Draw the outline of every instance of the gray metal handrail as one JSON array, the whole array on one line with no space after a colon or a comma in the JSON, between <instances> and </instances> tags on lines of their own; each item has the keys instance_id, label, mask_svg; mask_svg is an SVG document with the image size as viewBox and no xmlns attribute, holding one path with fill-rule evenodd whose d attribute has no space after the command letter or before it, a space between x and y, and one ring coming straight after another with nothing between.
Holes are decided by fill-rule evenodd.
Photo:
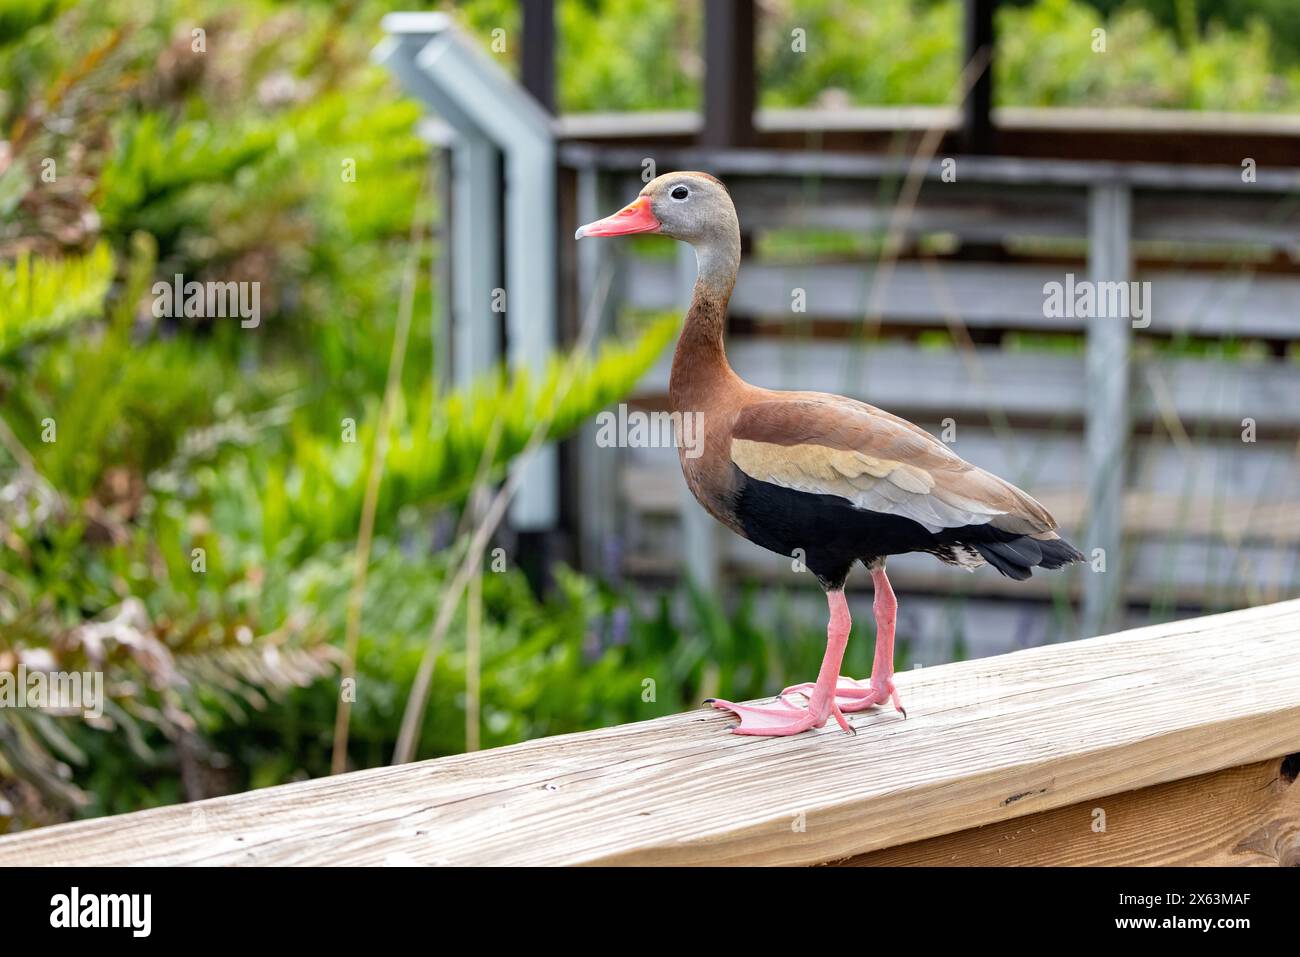
<instances>
[{"instance_id":1,"label":"gray metal handrail","mask_svg":"<svg viewBox=\"0 0 1300 957\"><path fill-rule=\"evenodd\" d=\"M508 365L539 380L556 345L556 150L551 118L512 77L456 28L450 16L438 13L399 13L386 16L381 23L388 36L376 49L374 59L392 70L406 89L444 119L456 131L453 146L453 278L452 320L456 381L463 384L486 371L497 361L497 316L505 310ZM554 446L543 447L532 461L511 505L511 525L521 531L553 529L558 517L558 457ZM497 176L499 156L504 158L504 211ZM503 272L498 250L505 248Z\"/></svg>"}]
</instances>

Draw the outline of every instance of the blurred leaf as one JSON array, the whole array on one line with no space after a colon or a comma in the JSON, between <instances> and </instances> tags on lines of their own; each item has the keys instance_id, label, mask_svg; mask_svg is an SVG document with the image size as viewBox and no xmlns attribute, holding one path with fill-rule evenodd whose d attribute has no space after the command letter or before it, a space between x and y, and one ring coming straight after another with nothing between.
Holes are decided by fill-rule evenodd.
<instances>
[{"instance_id":1,"label":"blurred leaf","mask_svg":"<svg viewBox=\"0 0 1300 957\"><path fill-rule=\"evenodd\" d=\"M63 4L61 0L0 0L0 46L15 43L31 30L54 19L58 15Z\"/></svg>"},{"instance_id":2,"label":"blurred leaf","mask_svg":"<svg viewBox=\"0 0 1300 957\"><path fill-rule=\"evenodd\" d=\"M13 351L32 339L99 315L114 273L113 258L106 244L100 243L89 254L51 260L24 253L12 264L0 263L0 356Z\"/></svg>"}]
</instances>

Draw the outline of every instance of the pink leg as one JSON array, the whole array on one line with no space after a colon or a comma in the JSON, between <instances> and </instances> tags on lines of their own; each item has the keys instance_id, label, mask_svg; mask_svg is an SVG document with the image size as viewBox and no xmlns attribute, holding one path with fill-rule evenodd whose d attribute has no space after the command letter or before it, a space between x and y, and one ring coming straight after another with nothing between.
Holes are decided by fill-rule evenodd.
<instances>
[{"instance_id":1,"label":"pink leg","mask_svg":"<svg viewBox=\"0 0 1300 957\"><path fill-rule=\"evenodd\" d=\"M718 699L708 700L713 707L734 712L741 720L741 724L733 729L735 734L770 736L790 735L824 725L828 717L833 716L844 732L855 733L836 704L836 684L851 626L851 620L843 592L838 590L828 592L830 616L827 633L827 647L816 683L810 685L809 704L804 708L780 697L771 705L741 705Z\"/></svg>"},{"instance_id":2,"label":"pink leg","mask_svg":"<svg viewBox=\"0 0 1300 957\"><path fill-rule=\"evenodd\" d=\"M883 566L871 569L875 591L873 606L877 627L877 634L872 675L869 681L860 681L840 676L835 689L836 704L841 711L850 713L865 710L889 700L897 710L906 716L893 681L893 651L897 606L897 601ZM805 695L816 692L812 684L801 684L785 689L781 696L797 693Z\"/></svg>"}]
</instances>

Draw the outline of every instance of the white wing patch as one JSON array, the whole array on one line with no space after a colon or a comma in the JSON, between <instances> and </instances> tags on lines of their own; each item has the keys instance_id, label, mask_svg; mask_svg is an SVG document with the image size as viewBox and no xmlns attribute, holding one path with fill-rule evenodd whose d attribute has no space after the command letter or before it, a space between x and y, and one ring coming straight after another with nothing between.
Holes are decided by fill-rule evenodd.
<instances>
[{"instance_id":1,"label":"white wing patch","mask_svg":"<svg viewBox=\"0 0 1300 957\"><path fill-rule=\"evenodd\" d=\"M858 451L808 444L786 446L735 437L731 445L731 460L744 472L753 478L798 491L842 497L858 508L905 517L914 520L933 533L949 528L986 523L1003 512L973 501L936 485L934 478L927 470L903 462L873 457Z\"/></svg>"}]
</instances>

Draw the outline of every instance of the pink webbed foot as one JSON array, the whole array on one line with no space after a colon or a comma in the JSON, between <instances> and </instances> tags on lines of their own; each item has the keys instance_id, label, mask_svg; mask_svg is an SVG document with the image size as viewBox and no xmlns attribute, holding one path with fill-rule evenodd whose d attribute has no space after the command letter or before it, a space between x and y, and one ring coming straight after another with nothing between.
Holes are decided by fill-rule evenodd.
<instances>
[{"instance_id":1,"label":"pink webbed foot","mask_svg":"<svg viewBox=\"0 0 1300 957\"><path fill-rule=\"evenodd\" d=\"M705 702L717 709L731 711L740 718L740 724L731 729L734 734L760 736L786 736L823 726L829 716L833 716L844 731L851 734L857 733L844 717L839 708L832 706L830 714L819 716L808 708L784 700L780 696L770 705L743 705L720 699L709 699Z\"/></svg>"},{"instance_id":2,"label":"pink webbed foot","mask_svg":"<svg viewBox=\"0 0 1300 957\"><path fill-rule=\"evenodd\" d=\"M841 712L852 713L866 710L889 701L893 704L894 708L906 717L906 711L902 705L892 678L887 678L877 684L870 679L858 680L839 675L835 691L835 705ZM800 694L810 699L815 685L811 681L785 688L781 693L781 699L793 694Z\"/></svg>"}]
</instances>

